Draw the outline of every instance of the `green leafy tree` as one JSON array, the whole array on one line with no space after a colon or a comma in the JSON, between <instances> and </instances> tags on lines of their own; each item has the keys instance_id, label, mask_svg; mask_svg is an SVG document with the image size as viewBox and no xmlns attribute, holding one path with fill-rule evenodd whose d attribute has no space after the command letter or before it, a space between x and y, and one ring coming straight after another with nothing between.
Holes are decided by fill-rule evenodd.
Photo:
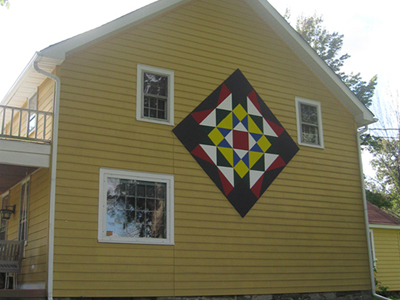
<instances>
[{"instance_id":1,"label":"green leafy tree","mask_svg":"<svg viewBox=\"0 0 400 300\"><path fill-rule=\"evenodd\" d=\"M399 138L381 138L375 147L370 146L368 149L373 155L373 159L371 160L371 164L376 172L376 180L371 180L367 181L367 186L370 190L370 194L367 193L367 199L371 202L375 204L373 201L377 201L379 203L385 203L390 202L392 206L382 206L399 217L400 201L400 143ZM377 204L377 206L382 207Z\"/></svg>"},{"instance_id":2,"label":"green leafy tree","mask_svg":"<svg viewBox=\"0 0 400 300\"><path fill-rule=\"evenodd\" d=\"M0 5L3 6L7 7L8 9L10 7L10 3L9 0L0 0Z\"/></svg>"},{"instance_id":3,"label":"green leafy tree","mask_svg":"<svg viewBox=\"0 0 400 300\"><path fill-rule=\"evenodd\" d=\"M341 54L344 35L340 34L337 32L330 33L323 25L323 18L315 14L308 17L303 16L298 17L296 23L296 30L303 38L327 64L342 80L362 103L368 108L371 104L377 82L377 76L374 76L369 82L363 81L360 73L354 74L345 74L341 69L345 62L350 57L349 53ZM286 19L290 18L290 11L287 10L285 14Z\"/></svg>"}]
</instances>

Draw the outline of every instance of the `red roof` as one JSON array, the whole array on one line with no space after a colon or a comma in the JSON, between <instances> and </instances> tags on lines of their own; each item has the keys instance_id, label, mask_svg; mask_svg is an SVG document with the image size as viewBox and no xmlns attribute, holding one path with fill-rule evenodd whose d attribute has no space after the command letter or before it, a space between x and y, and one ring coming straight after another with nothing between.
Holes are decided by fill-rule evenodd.
<instances>
[{"instance_id":1,"label":"red roof","mask_svg":"<svg viewBox=\"0 0 400 300\"><path fill-rule=\"evenodd\" d=\"M391 225L400 225L400 220L399 220L385 212L376 206L367 201L367 205L368 213L369 224Z\"/></svg>"}]
</instances>

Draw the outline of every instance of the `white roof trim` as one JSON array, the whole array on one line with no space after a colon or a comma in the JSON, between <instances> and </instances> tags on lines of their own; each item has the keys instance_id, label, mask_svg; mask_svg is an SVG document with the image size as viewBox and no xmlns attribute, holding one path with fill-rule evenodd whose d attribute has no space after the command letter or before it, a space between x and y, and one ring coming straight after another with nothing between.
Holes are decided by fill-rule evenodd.
<instances>
[{"instance_id":1,"label":"white roof trim","mask_svg":"<svg viewBox=\"0 0 400 300\"><path fill-rule=\"evenodd\" d=\"M400 225L389 225L373 224L369 224L369 228L373 228L386 229L393 229L400 230Z\"/></svg>"},{"instance_id":2,"label":"white roof trim","mask_svg":"<svg viewBox=\"0 0 400 300\"><path fill-rule=\"evenodd\" d=\"M350 90L305 41L266 0L245 0L260 16L263 20L269 24L275 31L299 57L332 92L354 116L358 127L364 126L375 122L374 116L355 96ZM160 0L99 27L61 42L48 47L40 51L38 55L42 56L41 61L48 63L47 67L52 70L57 65L61 64L66 57L76 52L136 25L192 0ZM31 87L27 82L33 77L38 76L31 66L33 61L38 58L36 54L6 96L2 103L10 103L11 98L15 102L13 98L21 99L21 94L24 98L27 92L23 93L18 91L26 87ZM33 81L35 85L39 79Z\"/></svg>"}]
</instances>

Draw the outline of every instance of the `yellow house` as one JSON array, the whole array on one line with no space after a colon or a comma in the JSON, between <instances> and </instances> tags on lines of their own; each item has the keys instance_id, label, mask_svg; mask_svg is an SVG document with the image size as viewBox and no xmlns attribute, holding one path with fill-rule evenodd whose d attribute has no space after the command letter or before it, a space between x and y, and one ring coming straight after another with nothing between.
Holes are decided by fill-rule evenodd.
<instances>
[{"instance_id":1,"label":"yellow house","mask_svg":"<svg viewBox=\"0 0 400 300\"><path fill-rule=\"evenodd\" d=\"M368 210L368 216L372 247L376 270L376 278L381 286L388 287L388 291L400 291L400 237L399 233L400 227L400 220L397 219L388 214L374 205L368 202L367 204Z\"/></svg>"},{"instance_id":2,"label":"yellow house","mask_svg":"<svg viewBox=\"0 0 400 300\"><path fill-rule=\"evenodd\" d=\"M1 103L0 163L2 207L16 207L9 221L1 220L2 239L25 240L22 272L17 276L20 291L42 290L48 299L91 297L202 297L224 296L275 297L282 294L298 294L297 298L330 299L347 295L349 299L370 299L372 290L357 129L374 122L374 117L266 0L161 0L95 29L46 48L36 53Z\"/></svg>"}]
</instances>

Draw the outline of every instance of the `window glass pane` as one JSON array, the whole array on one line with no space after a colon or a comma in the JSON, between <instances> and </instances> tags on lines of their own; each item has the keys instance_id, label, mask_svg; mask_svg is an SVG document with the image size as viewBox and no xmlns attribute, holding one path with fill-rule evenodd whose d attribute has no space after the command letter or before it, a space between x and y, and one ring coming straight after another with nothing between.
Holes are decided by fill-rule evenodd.
<instances>
[{"instance_id":1,"label":"window glass pane","mask_svg":"<svg viewBox=\"0 0 400 300\"><path fill-rule=\"evenodd\" d=\"M107 191L106 236L132 237L165 238L166 216L166 205L165 207L166 196L165 192L166 184L162 183L143 181L121 179L108 177L107 182Z\"/></svg>"},{"instance_id":2,"label":"window glass pane","mask_svg":"<svg viewBox=\"0 0 400 300\"><path fill-rule=\"evenodd\" d=\"M318 127L307 125L302 124L302 134L301 141L305 143L309 143L319 145Z\"/></svg>"},{"instance_id":3,"label":"window glass pane","mask_svg":"<svg viewBox=\"0 0 400 300\"><path fill-rule=\"evenodd\" d=\"M144 72L143 92L146 94L149 94L163 96L167 97L168 89L168 77Z\"/></svg>"},{"instance_id":4,"label":"window glass pane","mask_svg":"<svg viewBox=\"0 0 400 300\"><path fill-rule=\"evenodd\" d=\"M303 104L301 104L301 115L302 123L304 123L316 125L318 126L318 118L317 107Z\"/></svg>"}]
</instances>

